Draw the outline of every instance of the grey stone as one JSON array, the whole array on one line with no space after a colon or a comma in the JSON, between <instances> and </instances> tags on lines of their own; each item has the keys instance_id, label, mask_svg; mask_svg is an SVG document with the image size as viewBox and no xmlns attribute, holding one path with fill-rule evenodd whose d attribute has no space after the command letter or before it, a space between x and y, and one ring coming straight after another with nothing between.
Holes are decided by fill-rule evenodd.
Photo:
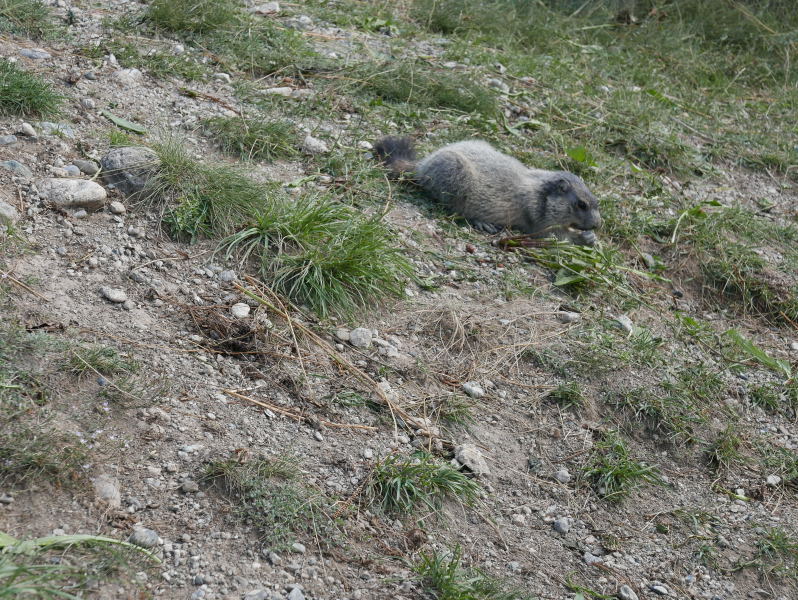
<instances>
[{"instance_id":1,"label":"grey stone","mask_svg":"<svg viewBox=\"0 0 798 600\"><path fill-rule=\"evenodd\" d=\"M61 209L69 209L84 208L90 211L99 210L104 206L107 195L106 190L100 185L93 181L76 179L50 178L37 180L37 186L41 196Z\"/></svg>"},{"instance_id":2,"label":"grey stone","mask_svg":"<svg viewBox=\"0 0 798 600\"><path fill-rule=\"evenodd\" d=\"M159 535L153 530L142 527L136 527L134 530L129 539L130 543L146 548L153 548L159 543Z\"/></svg>"},{"instance_id":3,"label":"grey stone","mask_svg":"<svg viewBox=\"0 0 798 600\"><path fill-rule=\"evenodd\" d=\"M372 343L373 335L371 330L363 327L359 327L350 331L349 338L349 342L354 346L360 348L369 348Z\"/></svg>"},{"instance_id":4,"label":"grey stone","mask_svg":"<svg viewBox=\"0 0 798 600\"><path fill-rule=\"evenodd\" d=\"M33 173L28 167L17 161L12 159L0 162L0 166L10 171L16 175L23 177L28 178L32 177Z\"/></svg>"},{"instance_id":5,"label":"grey stone","mask_svg":"<svg viewBox=\"0 0 798 600\"><path fill-rule=\"evenodd\" d=\"M662 595L664 596L669 594L668 588L660 584L654 584L649 586L649 589L658 595Z\"/></svg>"},{"instance_id":6,"label":"grey stone","mask_svg":"<svg viewBox=\"0 0 798 600\"><path fill-rule=\"evenodd\" d=\"M122 69L115 71L112 75L113 79L114 79L121 84L127 86L135 86L142 80L143 74L138 68L129 68L127 69Z\"/></svg>"},{"instance_id":7,"label":"grey stone","mask_svg":"<svg viewBox=\"0 0 798 600\"><path fill-rule=\"evenodd\" d=\"M288 595L288 600L305 600L305 597L302 591L299 587L294 587Z\"/></svg>"},{"instance_id":8,"label":"grey stone","mask_svg":"<svg viewBox=\"0 0 798 600\"><path fill-rule=\"evenodd\" d=\"M568 483L571 479L571 475L566 468L562 468L555 472L553 476L555 480L559 482L564 484Z\"/></svg>"},{"instance_id":9,"label":"grey stone","mask_svg":"<svg viewBox=\"0 0 798 600\"><path fill-rule=\"evenodd\" d=\"M251 309L249 305L245 303L236 303L230 308L230 312L232 316L238 319L242 319L248 317Z\"/></svg>"},{"instance_id":10,"label":"grey stone","mask_svg":"<svg viewBox=\"0 0 798 600\"><path fill-rule=\"evenodd\" d=\"M621 600L638 600L638 596L630 586L626 585L622 585L618 590L617 597Z\"/></svg>"},{"instance_id":11,"label":"grey stone","mask_svg":"<svg viewBox=\"0 0 798 600\"><path fill-rule=\"evenodd\" d=\"M566 311L558 312L556 316L558 321L565 324L577 322L581 320L581 314L579 313Z\"/></svg>"},{"instance_id":12,"label":"grey stone","mask_svg":"<svg viewBox=\"0 0 798 600\"><path fill-rule=\"evenodd\" d=\"M213 75L213 78L218 81L221 81L225 83L231 83L231 76L227 73L222 72L218 72Z\"/></svg>"},{"instance_id":13,"label":"grey stone","mask_svg":"<svg viewBox=\"0 0 798 600\"><path fill-rule=\"evenodd\" d=\"M289 87L272 87L264 90L264 94L276 95L281 96L288 97L292 96L293 88Z\"/></svg>"},{"instance_id":14,"label":"grey stone","mask_svg":"<svg viewBox=\"0 0 798 600\"><path fill-rule=\"evenodd\" d=\"M80 219L85 218L88 214L86 210L84 209L79 209L72 214L73 218Z\"/></svg>"},{"instance_id":15,"label":"grey stone","mask_svg":"<svg viewBox=\"0 0 798 600\"><path fill-rule=\"evenodd\" d=\"M125 205L121 202L117 201L112 201L109 205L109 209L112 214L118 215L122 215L126 213L126 209Z\"/></svg>"},{"instance_id":16,"label":"grey stone","mask_svg":"<svg viewBox=\"0 0 798 600\"><path fill-rule=\"evenodd\" d=\"M29 123L23 122L20 128L20 134L30 137L37 137L37 132L33 126Z\"/></svg>"},{"instance_id":17,"label":"grey stone","mask_svg":"<svg viewBox=\"0 0 798 600\"><path fill-rule=\"evenodd\" d=\"M296 553L305 554L306 552L306 547L302 544L298 542L296 542L291 545L291 550Z\"/></svg>"},{"instance_id":18,"label":"grey stone","mask_svg":"<svg viewBox=\"0 0 798 600\"><path fill-rule=\"evenodd\" d=\"M17 137L14 135L3 135L5 136L0 136L0 146L12 145L18 141Z\"/></svg>"},{"instance_id":19,"label":"grey stone","mask_svg":"<svg viewBox=\"0 0 798 600\"><path fill-rule=\"evenodd\" d=\"M127 299L126 291L119 289L107 287L102 287L100 291L101 295L110 301L114 303L124 303Z\"/></svg>"},{"instance_id":20,"label":"grey stone","mask_svg":"<svg viewBox=\"0 0 798 600\"><path fill-rule=\"evenodd\" d=\"M634 325L631 319L626 315L620 315L614 318L614 322L622 329L628 334L631 335L634 331Z\"/></svg>"},{"instance_id":21,"label":"grey stone","mask_svg":"<svg viewBox=\"0 0 798 600\"><path fill-rule=\"evenodd\" d=\"M4 494L0 494L0 504L4 504L6 505L10 504L14 502L14 500L13 496L3 493Z\"/></svg>"},{"instance_id":22,"label":"grey stone","mask_svg":"<svg viewBox=\"0 0 798 600\"><path fill-rule=\"evenodd\" d=\"M92 110L96 108L96 103L93 99L89 98L82 98L80 101L81 106L86 109L88 110Z\"/></svg>"},{"instance_id":23,"label":"grey stone","mask_svg":"<svg viewBox=\"0 0 798 600\"><path fill-rule=\"evenodd\" d=\"M263 4L257 5L250 8L250 11L256 14L270 15L274 15L280 13L280 7L278 2L268 2Z\"/></svg>"},{"instance_id":24,"label":"grey stone","mask_svg":"<svg viewBox=\"0 0 798 600\"><path fill-rule=\"evenodd\" d=\"M70 125L61 123L56 123L44 121L39 123L39 127L44 135L55 135L70 138L74 138L76 135L74 130Z\"/></svg>"},{"instance_id":25,"label":"grey stone","mask_svg":"<svg viewBox=\"0 0 798 600\"><path fill-rule=\"evenodd\" d=\"M492 78L487 81L488 86L501 92L506 94L510 92L510 86L501 80L496 78Z\"/></svg>"},{"instance_id":26,"label":"grey stone","mask_svg":"<svg viewBox=\"0 0 798 600\"><path fill-rule=\"evenodd\" d=\"M472 444L461 444L455 448L454 455L456 461L467 468L477 476L490 476L490 469L485 459L477 447Z\"/></svg>"},{"instance_id":27,"label":"grey stone","mask_svg":"<svg viewBox=\"0 0 798 600\"><path fill-rule=\"evenodd\" d=\"M559 518L554 521L553 526L554 530L559 533L565 535L570 531L570 525L571 527L570 519L566 518Z\"/></svg>"},{"instance_id":28,"label":"grey stone","mask_svg":"<svg viewBox=\"0 0 798 600\"><path fill-rule=\"evenodd\" d=\"M777 475L772 474L767 476L766 480L766 484L769 486L773 487L777 486L781 483L781 479L782 478Z\"/></svg>"},{"instance_id":29,"label":"grey stone","mask_svg":"<svg viewBox=\"0 0 798 600\"><path fill-rule=\"evenodd\" d=\"M114 186L126 195L133 195L142 191L158 166L159 160L156 153L148 148L130 146L111 149L101 160L101 164L103 171L102 176L107 183Z\"/></svg>"},{"instance_id":30,"label":"grey stone","mask_svg":"<svg viewBox=\"0 0 798 600\"><path fill-rule=\"evenodd\" d=\"M64 169L67 175L71 177L77 177L81 175L81 170L75 165L68 165L64 167Z\"/></svg>"},{"instance_id":31,"label":"grey stone","mask_svg":"<svg viewBox=\"0 0 798 600\"><path fill-rule=\"evenodd\" d=\"M42 49L32 49L24 48L19 51L19 53L21 56L35 60L41 60L51 58L51 54Z\"/></svg>"},{"instance_id":32,"label":"grey stone","mask_svg":"<svg viewBox=\"0 0 798 600\"><path fill-rule=\"evenodd\" d=\"M302 145L304 151L310 154L320 154L327 153L329 149L326 143L322 140L309 135L304 138Z\"/></svg>"},{"instance_id":33,"label":"grey stone","mask_svg":"<svg viewBox=\"0 0 798 600\"><path fill-rule=\"evenodd\" d=\"M0 200L0 225L6 226L13 225L19 218L19 214L16 208L4 201Z\"/></svg>"},{"instance_id":34,"label":"grey stone","mask_svg":"<svg viewBox=\"0 0 798 600\"><path fill-rule=\"evenodd\" d=\"M335 334L336 339L343 342L350 342L350 330L344 327L340 327L336 329Z\"/></svg>"},{"instance_id":35,"label":"grey stone","mask_svg":"<svg viewBox=\"0 0 798 600\"><path fill-rule=\"evenodd\" d=\"M222 270L218 275L219 280L223 282L231 282L236 280L237 276L235 271L231 270Z\"/></svg>"},{"instance_id":36,"label":"grey stone","mask_svg":"<svg viewBox=\"0 0 798 600\"><path fill-rule=\"evenodd\" d=\"M195 493L199 491L199 486L197 482L189 479L183 482L181 486L181 490L185 493Z\"/></svg>"},{"instance_id":37,"label":"grey stone","mask_svg":"<svg viewBox=\"0 0 798 600\"><path fill-rule=\"evenodd\" d=\"M470 381L462 384L463 391L471 397L477 399L481 398L485 396L485 392L483 388L476 382Z\"/></svg>"},{"instance_id":38,"label":"grey stone","mask_svg":"<svg viewBox=\"0 0 798 600\"><path fill-rule=\"evenodd\" d=\"M121 495L119 487L119 482L117 479L105 474L95 477L92 481L96 497L111 508L121 508Z\"/></svg>"}]
</instances>

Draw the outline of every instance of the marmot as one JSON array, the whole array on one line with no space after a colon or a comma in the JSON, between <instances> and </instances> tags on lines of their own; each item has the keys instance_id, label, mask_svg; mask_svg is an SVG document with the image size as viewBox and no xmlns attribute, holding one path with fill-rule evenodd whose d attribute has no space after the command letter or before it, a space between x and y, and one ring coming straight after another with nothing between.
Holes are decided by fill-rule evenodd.
<instances>
[{"instance_id":1,"label":"marmot","mask_svg":"<svg viewBox=\"0 0 798 600\"><path fill-rule=\"evenodd\" d=\"M598 203L581 178L570 172L544 170L528 168L517 160L498 151L484 141L463 141L444 146L417 162L412 140L402 137L384 137L373 146L376 156L386 164L393 176L404 175L454 212L461 214L477 229L490 233L495 233L506 227L530 234L550 235L582 245L593 245L597 239L593 230L601 225Z\"/></svg>"}]
</instances>

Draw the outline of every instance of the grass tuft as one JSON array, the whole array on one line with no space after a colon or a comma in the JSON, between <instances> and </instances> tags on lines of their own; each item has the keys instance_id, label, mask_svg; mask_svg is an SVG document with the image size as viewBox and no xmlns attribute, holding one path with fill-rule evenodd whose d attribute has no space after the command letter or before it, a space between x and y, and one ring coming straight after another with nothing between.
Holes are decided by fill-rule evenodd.
<instances>
[{"instance_id":1,"label":"grass tuft","mask_svg":"<svg viewBox=\"0 0 798 600\"><path fill-rule=\"evenodd\" d=\"M33 38L42 38L55 29L50 9L45 3L38 0L0 0L0 32L7 32Z\"/></svg>"},{"instance_id":2,"label":"grass tuft","mask_svg":"<svg viewBox=\"0 0 798 600\"><path fill-rule=\"evenodd\" d=\"M433 511L438 510L446 497L452 497L467 505L473 504L479 496L481 488L477 483L449 464L443 463L428 453L419 452L410 457L403 457L393 454L380 461L374 470L368 484L368 494L372 503L380 506L385 513L402 514L412 514L421 504Z\"/></svg>"},{"instance_id":3,"label":"grass tuft","mask_svg":"<svg viewBox=\"0 0 798 600\"><path fill-rule=\"evenodd\" d=\"M630 492L643 483L649 483L659 485L664 484L656 467L644 464L631 458L629 448L616 432L610 431L603 435L602 439L594 445L592 457L582 469L582 477L590 483L598 495L607 500L618 501L627 496Z\"/></svg>"},{"instance_id":4,"label":"grass tuft","mask_svg":"<svg viewBox=\"0 0 798 600\"><path fill-rule=\"evenodd\" d=\"M298 131L294 125L283 120L274 120L270 121L241 117L218 117L204 121L204 128L221 146L223 151L245 160L262 160L271 161L281 158L292 158L298 155L297 143Z\"/></svg>"},{"instance_id":5,"label":"grass tuft","mask_svg":"<svg viewBox=\"0 0 798 600\"><path fill-rule=\"evenodd\" d=\"M53 90L50 84L25 71L10 61L0 58L0 116L18 116L22 117L35 116L47 116L57 114L63 100L62 96Z\"/></svg>"},{"instance_id":6,"label":"grass tuft","mask_svg":"<svg viewBox=\"0 0 798 600\"><path fill-rule=\"evenodd\" d=\"M121 356L113 347L95 346L80 347L73 349L65 365L66 370L80 377L93 375L98 373L102 375L112 375L122 373L134 373L138 370L140 365L134 360Z\"/></svg>"}]
</instances>

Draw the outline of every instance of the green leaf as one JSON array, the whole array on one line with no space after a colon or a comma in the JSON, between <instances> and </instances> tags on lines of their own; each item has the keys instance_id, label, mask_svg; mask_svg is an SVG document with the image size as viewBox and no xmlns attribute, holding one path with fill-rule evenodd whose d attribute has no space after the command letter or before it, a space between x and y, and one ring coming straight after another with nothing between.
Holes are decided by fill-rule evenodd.
<instances>
[{"instance_id":1,"label":"green leaf","mask_svg":"<svg viewBox=\"0 0 798 600\"><path fill-rule=\"evenodd\" d=\"M139 134L146 134L148 131L139 125L106 111L101 111L101 114L110 120L120 128Z\"/></svg>"},{"instance_id":2,"label":"green leaf","mask_svg":"<svg viewBox=\"0 0 798 600\"><path fill-rule=\"evenodd\" d=\"M592 167L597 165L591 153L583 146L573 147L566 149L566 154L572 159L577 162L585 164Z\"/></svg>"},{"instance_id":3,"label":"green leaf","mask_svg":"<svg viewBox=\"0 0 798 600\"><path fill-rule=\"evenodd\" d=\"M789 362L772 357L763 350L757 346L751 341L744 337L735 329L729 329L724 334L730 339L742 350L747 353L750 357L771 370L782 373L788 380L793 378L793 374L792 367Z\"/></svg>"}]
</instances>

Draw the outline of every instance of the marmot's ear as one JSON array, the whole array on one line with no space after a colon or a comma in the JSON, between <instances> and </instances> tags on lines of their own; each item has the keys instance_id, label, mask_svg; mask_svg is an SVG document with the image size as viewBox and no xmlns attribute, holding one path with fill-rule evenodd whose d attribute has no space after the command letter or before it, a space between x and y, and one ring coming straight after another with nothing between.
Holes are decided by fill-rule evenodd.
<instances>
[{"instance_id":1,"label":"marmot's ear","mask_svg":"<svg viewBox=\"0 0 798 600\"><path fill-rule=\"evenodd\" d=\"M565 193L569 192L572 188L571 184L568 180L564 178L560 178L557 183L559 189L561 193Z\"/></svg>"}]
</instances>

